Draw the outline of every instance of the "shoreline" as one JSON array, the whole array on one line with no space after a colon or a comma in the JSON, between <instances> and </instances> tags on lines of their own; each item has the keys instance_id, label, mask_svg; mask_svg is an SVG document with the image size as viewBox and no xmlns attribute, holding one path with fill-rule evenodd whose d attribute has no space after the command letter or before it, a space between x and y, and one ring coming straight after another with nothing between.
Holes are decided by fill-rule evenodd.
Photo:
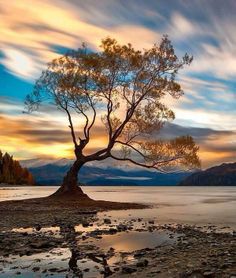
<instances>
[{"instance_id":1,"label":"shoreline","mask_svg":"<svg viewBox=\"0 0 236 278\"><path fill-rule=\"evenodd\" d=\"M167 184L163 185L99 185L86 184L81 186L82 188L85 187L108 187L108 188L112 186L113 187L179 187L183 188L190 187L194 187L209 188L207 187L214 188L214 187L219 188L230 187L235 188L236 186L234 185L178 185L180 184L170 185ZM45 184L29 185L25 184L23 185L15 184L17 185L5 184L0 184L0 188L4 188L4 187L8 188L15 187L40 187L38 188L45 187L60 187L60 185L55 185L51 184L47 185Z\"/></svg>"},{"instance_id":2,"label":"shoreline","mask_svg":"<svg viewBox=\"0 0 236 278\"><path fill-rule=\"evenodd\" d=\"M81 222L81 217L85 214L90 214L94 215L98 212L110 210L118 210L139 209L150 208L149 205L134 203L110 202L108 201L87 199L55 198L50 196L46 197L28 199L5 201L0 202L0 213L5 216L0 218L0 231L7 230L16 227L29 227L37 225L46 226L50 226L54 225L59 221L69 224L73 224L74 225Z\"/></svg>"}]
</instances>

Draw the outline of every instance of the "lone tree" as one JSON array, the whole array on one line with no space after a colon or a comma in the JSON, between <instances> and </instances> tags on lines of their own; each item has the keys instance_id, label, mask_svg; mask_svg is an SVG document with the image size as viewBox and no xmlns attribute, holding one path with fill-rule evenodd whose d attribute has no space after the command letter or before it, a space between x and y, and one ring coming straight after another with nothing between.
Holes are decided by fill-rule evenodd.
<instances>
[{"instance_id":1,"label":"lone tree","mask_svg":"<svg viewBox=\"0 0 236 278\"><path fill-rule=\"evenodd\" d=\"M173 170L181 168L189 169L199 167L199 159L197 154L198 148L190 136L183 136L167 141L152 137L153 132L160 130L167 121L174 119L174 113L162 101L167 94L176 99L183 94L181 87L175 80L176 75L183 66L191 64L192 58L187 54L180 59L176 56L174 49L168 37L164 36L159 44L147 50L140 51L133 48L131 44L121 45L114 39L108 38L101 41L101 52L93 52L84 45L80 49L73 51L50 62L47 68L36 82L33 92L27 96L25 103L29 112L37 110L42 101L50 101L60 110L64 112L68 118L71 135L74 146L75 162L65 176L61 186L54 195L84 195L78 183L78 173L83 165L92 161L100 161L110 158L121 161L125 161L143 167L160 171ZM88 146L91 139L95 124L103 125L107 141L104 147L90 154ZM75 119L78 115L76 126L83 124L82 128L75 130Z\"/></svg>"}]
</instances>

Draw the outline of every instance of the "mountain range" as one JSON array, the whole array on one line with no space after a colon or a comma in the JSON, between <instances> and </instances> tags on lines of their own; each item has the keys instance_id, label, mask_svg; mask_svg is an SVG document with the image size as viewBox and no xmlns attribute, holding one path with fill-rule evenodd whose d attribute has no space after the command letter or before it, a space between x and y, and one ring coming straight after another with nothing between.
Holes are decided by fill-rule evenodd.
<instances>
[{"instance_id":1,"label":"mountain range","mask_svg":"<svg viewBox=\"0 0 236 278\"><path fill-rule=\"evenodd\" d=\"M153 170L149 170L142 168L135 168L125 165L113 164L112 161L104 161L106 162L92 163L83 166L79 174L79 180L82 184L97 186L97 185L106 186L120 186L124 185L131 186L157 186L170 185L193 186L236 186L236 163L224 163L205 170L194 172L169 173L167 174L161 173ZM61 159L33 159L20 161L21 167L27 167L33 175L37 184L44 185L60 185L64 176L72 164L74 160L63 158Z\"/></svg>"},{"instance_id":2,"label":"mountain range","mask_svg":"<svg viewBox=\"0 0 236 278\"><path fill-rule=\"evenodd\" d=\"M202 186L236 186L236 162L232 163L224 163L218 166L212 167L203 171L198 172L191 175L187 177L179 183L179 185Z\"/></svg>"},{"instance_id":3,"label":"mountain range","mask_svg":"<svg viewBox=\"0 0 236 278\"><path fill-rule=\"evenodd\" d=\"M126 185L130 186L135 185L141 186L142 185L148 186L163 185L176 185L190 174L189 172L165 174L140 168L133 168L124 166L114 165L111 163L98 163L96 164L85 165L81 170L79 174L80 182L87 185L101 185L105 186L109 185L113 186L118 185ZM38 159L24 160L20 161L21 165L28 168L35 178L37 184L46 185L58 185L61 183L64 176L73 162L73 160L63 158L58 160L48 159Z\"/></svg>"}]
</instances>

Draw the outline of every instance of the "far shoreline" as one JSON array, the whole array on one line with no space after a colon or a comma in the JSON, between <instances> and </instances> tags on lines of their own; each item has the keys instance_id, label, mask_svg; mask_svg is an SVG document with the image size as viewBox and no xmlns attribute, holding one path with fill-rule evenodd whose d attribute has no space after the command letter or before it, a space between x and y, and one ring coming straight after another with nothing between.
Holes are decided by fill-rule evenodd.
<instances>
[{"instance_id":1,"label":"far shoreline","mask_svg":"<svg viewBox=\"0 0 236 278\"><path fill-rule=\"evenodd\" d=\"M215 187L219 188L220 187L236 187L235 185L177 185L179 184L175 185L97 185L85 184L80 187L108 187L106 188L113 187L146 187L144 188L151 187L149 188L158 187L179 187L181 188L192 187L204 188L213 187L211 188ZM56 188L61 186L59 185L42 185L44 184L30 185L26 184L22 185L2 184L0 184L0 188L10 188L17 187L21 188L22 187L34 187L38 188L49 187L54 187Z\"/></svg>"}]
</instances>

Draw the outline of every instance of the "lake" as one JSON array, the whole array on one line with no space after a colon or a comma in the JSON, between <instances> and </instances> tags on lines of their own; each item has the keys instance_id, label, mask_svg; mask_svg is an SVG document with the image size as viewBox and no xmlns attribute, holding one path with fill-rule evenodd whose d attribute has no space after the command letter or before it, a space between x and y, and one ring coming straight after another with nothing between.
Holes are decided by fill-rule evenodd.
<instances>
[{"instance_id":1,"label":"lake","mask_svg":"<svg viewBox=\"0 0 236 278\"><path fill-rule=\"evenodd\" d=\"M83 187L84 192L94 199L100 199L112 201L133 202L152 204L152 209L117 211L112 211L99 214L107 214L118 219L127 219L135 217L141 217L145 219L155 219L160 223L181 223L203 225L216 225L219 229L227 226L236 230L236 187L179 187L175 186L141 187L131 186L133 187L124 187L114 186L110 187L92 186L90 187ZM9 200L17 200L21 199L47 196L55 191L58 187L38 187L0 187L0 201Z\"/></svg>"}]
</instances>

